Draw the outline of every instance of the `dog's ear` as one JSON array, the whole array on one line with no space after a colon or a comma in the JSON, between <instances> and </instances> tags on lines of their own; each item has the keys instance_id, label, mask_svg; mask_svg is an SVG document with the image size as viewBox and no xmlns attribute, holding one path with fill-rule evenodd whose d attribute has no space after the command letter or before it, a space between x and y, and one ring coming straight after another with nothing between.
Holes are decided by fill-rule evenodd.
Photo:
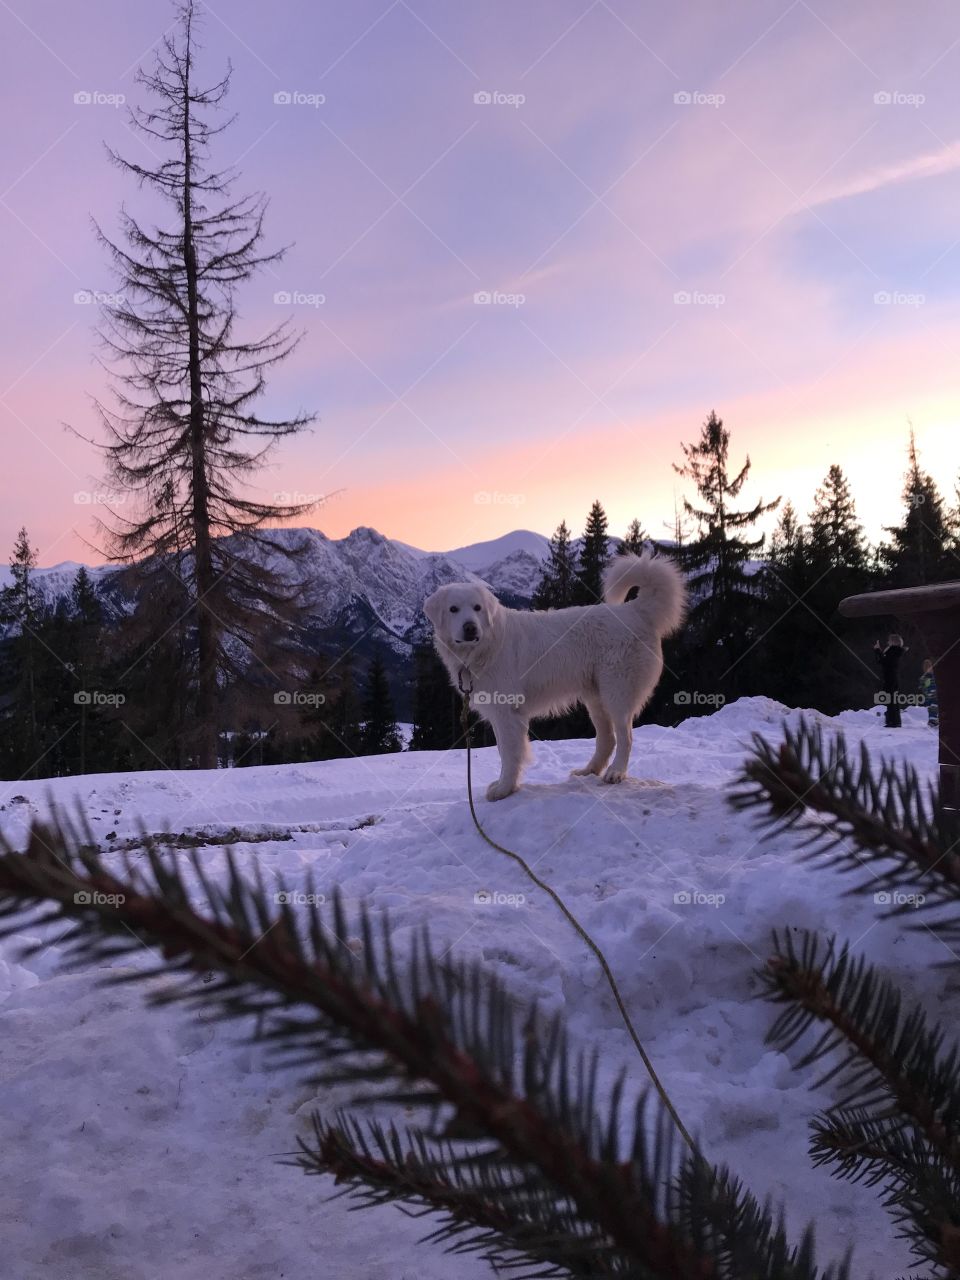
<instances>
[{"instance_id":1,"label":"dog's ear","mask_svg":"<svg viewBox=\"0 0 960 1280\"><path fill-rule=\"evenodd\" d=\"M487 587L482 587L481 589L485 602L488 615L492 617L503 608L498 598Z\"/></svg>"},{"instance_id":2,"label":"dog's ear","mask_svg":"<svg viewBox=\"0 0 960 1280\"><path fill-rule=\"evenodd\" d=\"M436 627L443 608L443 603L446 591L446 587L440 587L424 600L423 607L423 611L426 616L432 625Z\"/></svg>"}]
</instances>

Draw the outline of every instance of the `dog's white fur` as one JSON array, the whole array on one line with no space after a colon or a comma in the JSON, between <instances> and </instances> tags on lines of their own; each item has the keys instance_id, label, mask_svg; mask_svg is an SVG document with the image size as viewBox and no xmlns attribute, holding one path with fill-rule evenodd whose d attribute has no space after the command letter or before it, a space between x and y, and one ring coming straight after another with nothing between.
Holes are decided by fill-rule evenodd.
<instances>
[{"instance_id":1,"label":"dog's white fur","mask_svg":"<svg viewBox=\"0 0 960 1280\"><path fill-rule=\"evenodd\" d=\"M633 720L651 696L663 670L661 639L678 629L685 614L686 592L682 577L671 561L646 554L617 556L604 573L604 604L530 612L505 608L487 588L478 584L449 584L438 589L424 602L424 611L434 628L436 648L453 681L471 689L471 706L493 727L501 759L501 777L487 789L487 799L499 800L515 792L529 755L528 726L531 718L560 714L579 701L585 704L597 732L592 759L575 774L602 774L605 782L620 783L626 774L631 750ZM636 599L625 601L632 588L637 588Z\"/></svg>"}]
</instances>

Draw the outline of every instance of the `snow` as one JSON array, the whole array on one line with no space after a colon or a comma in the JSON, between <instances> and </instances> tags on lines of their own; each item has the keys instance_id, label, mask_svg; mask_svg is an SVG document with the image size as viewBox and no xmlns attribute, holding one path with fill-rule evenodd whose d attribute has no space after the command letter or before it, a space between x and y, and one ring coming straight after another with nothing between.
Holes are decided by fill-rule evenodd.
<instances>
[{"instance_id":1,"label":"snow","mask_svg":"<svg viewBox=\"0 0 960 1280\"><path fill-rule=\"evenodd\" d=\"M253 559L269 561L287 581L298 577L304 588L304 607L310 619L325 627L339 625L358 601L366 606L373 618L383 626L384 632L411 642L423 628L422 603L438 586L457 581L483 581L495 591L526 599L532 598L549 542L542 535L521 530L450 552L427 552L390 538L369 527L359 527L340 539L331 539L317 529L288 527L263 531L265 536L278 544L300 550L303 558L294 566L275 551L254 549ZM34 582L49 605L70 592L79 564L67 562L35 571ZM108 588L118 572L114 565L100 565L89 571L102 588ZM0 588L11 581L11 570L0 565Z\"/></svg>"},{"instance_id":2,"label":"snow","mask_svg":"<svg viewBox=\"0 0 960 1280\"><path fill-rule=\"evenodd\" d=\"M541 562L546 559L549 552L549 539L543 535L529 530L515 530L494 539L473 544L441 553L481 575L488 567L521 551L535 558Z\"/></svg>"},{"instance_id":3,"label":"snow","mask_svg":"<svg viewBox=\"0 0 960 1280\"><path fill-rule=\"evenodd\" d=\"M629 780L617 789L568 775L590 752L583 741L538 743L523 791L499 804L478 804L492 838L527 855L604 947L647 1049L710 1159L728 1163L760 1197L789 1198L788 1224L793 1234L815 1217L822 1262L855 1245L855 1274L889 1280L910 1268L874 1190L835 1181L807 1157L807 1121L831 1096L763 1043L773 1009L752 998L773 925L810 927L839 934L889 972L935 1016L956 1019L957 999L938 963L950 957L928 934L907 936L905 921L883 921L869 894L841 896L850 883L835 872L800 864L792 835L763 841L747 816L732 813L725 796L755 731L776 740L799 715L766 698L748 698L675 726L637 729ZM390 1208L350 1213L347 1200L322 1203L331 1186L279 1163L318 1106L327 1112L348 1094L324 1094L266 1069L262 1051L239 1043L238 1029L180 1009L146 1010L140 987L100 988L92 971L60 971L56 939L39 957L19 965L13 939L0 950L0 1181L4 1274L22 1280L205 1280L211 1273L246 1280L313 1280L319 1273L343 1280L479 1280L493 1275L485 1263L417 1244L427 1225ZM390 909L399 950L426 919L439 949L477 957L499 973L520 999L564 1010L574 1042L602 1045L606 1080L624 1064L639 1088L644 1074L593 959L551 902L474 832L465 798L462 752L405 754L210 773L159 772L11 783L0 787L0 824L21 842L31 816L78 799L107 846L133 838L139 829L205 834L201 853L214 877L225 867L216 839L239 827L245 841L232 847L242 866L297 887L311 868L322 890L338 885L349 902ZM885 731L872 710L818 718L828 735L841 726L851 743L915 764L923 777L934 776L937 744L919 709L908 709L901 731ZM477 793L498 771L495 749L476 752Z\"/></svg>"}]
</instances>

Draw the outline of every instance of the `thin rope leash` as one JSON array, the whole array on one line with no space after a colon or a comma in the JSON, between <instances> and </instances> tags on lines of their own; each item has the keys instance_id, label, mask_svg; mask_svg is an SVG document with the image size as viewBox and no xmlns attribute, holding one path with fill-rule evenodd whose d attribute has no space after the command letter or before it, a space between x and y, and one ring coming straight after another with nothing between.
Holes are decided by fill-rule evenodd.
<instances>
[{"instance_id":1,"label":"thin rope leash","mask_svg":"<svg viewBox=\"0 0 960 1280\"><path fill-rule=\"evenodd\" d=\"M479 834L488 845L517 863L532 882L549 895L596 957L613 994L625 1027L657 1092L681 1136L696 1158L702 1158L697 1146L682 1121L635 1029L610 966L601 948L574 915L556 891L536 874L522 856L492 839L481 825L475 807L472 785L472 735L469 723L469 698L472 691L472 681L466 689L462 680L467 668L462 668L458 674L458 687L462 695L461 724L466 744L468 801L471 815Z\"/></svg>"}]
</instances>

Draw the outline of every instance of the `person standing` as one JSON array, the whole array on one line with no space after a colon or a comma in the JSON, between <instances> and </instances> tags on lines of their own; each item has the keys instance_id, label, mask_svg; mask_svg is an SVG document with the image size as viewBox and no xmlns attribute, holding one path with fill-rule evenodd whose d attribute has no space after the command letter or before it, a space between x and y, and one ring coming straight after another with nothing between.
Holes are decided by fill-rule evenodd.
<instances>
[{"instance_id":1,"label":"person standing","mask_svg":"<svg viewBox=\"0 0 960 1280\"><path fill-rule=\"evenodd\" d=\"M922 665L922 672L919 683L919 690L928 714L927 723L928 727L937 728L939 724L937 687L933 659L925 658Z\"/></svg>"},{"instance_id":2,"label":"person standing","mask_svg":"<svg viewBox=\"0 0 960 1280\"><path fill-rule=\"evenodd\" d=\"M879 641L874 642L874 650L881 668L886 709L885 720L885 727L902 727L899 699L899 667L901 658L906 650L901 636L896 633L889 633L886 646L882 648Z\"/></svg>"}]
</instances>

